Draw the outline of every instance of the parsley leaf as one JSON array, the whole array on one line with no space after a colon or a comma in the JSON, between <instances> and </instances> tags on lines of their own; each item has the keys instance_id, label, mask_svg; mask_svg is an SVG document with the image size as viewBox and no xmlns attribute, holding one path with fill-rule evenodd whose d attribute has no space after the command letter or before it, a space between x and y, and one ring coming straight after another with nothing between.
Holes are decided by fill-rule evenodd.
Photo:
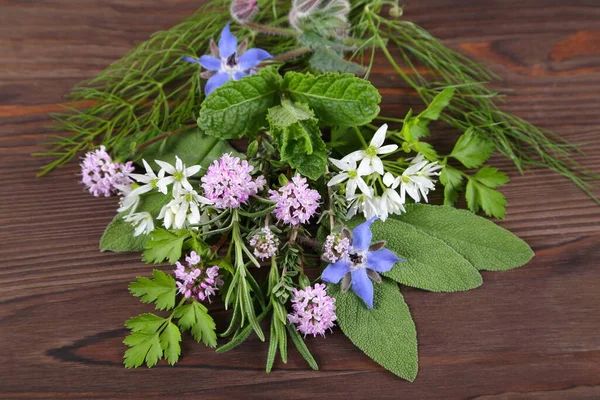
<instances>
[{"instance_id":1,"label":"parsley leaf","mask_svg":"<svg viewBox=\"0 0 600 400\"><path fill-rule=\"evenodd\" d=\"M481 183L475 178L471 177L468 182L466 189L466 195L467 204L470 210L476 213L481 209L489 216L499 218L505 218L506 199L502 193Z\"/></svg>"},{"instance_id":2,"label":"parsley leaf","mask_svg":"<svg viewBox=\"0 0 600 400\"><path fill-rule=\"evenodd\" d=\"M458 139L450 156L458 160L467 168L476 168L480 166L488 160L495 147L494 143L488 139L476 134L472 128L470 128Z\"/></svg>"},{"instance_id":3,"label":"parsley leaf","mask_svg":"<svg viewBox=\"0 0 600 400\"><path fill-rule=\"evenodd\" d=\"M172 265L181 258L184 241L191 236L189 230L178 230L170 231L163 229L156 229L149 235L149 239L145 243L145 250L143 254L142 260L147 263L160 263L167 259Z\"/></svg>"},{"instance_id":4,"label":"parsley leaf","mask_svg":"<svg viewBox=\"0 0 600 400\"><path fill-rule=\"evenodd\" d=\"M210 347L216 347L217 343L215 330L216 326L206 307L197 301L193 301L192 303L183 305L178 307L174 310L174 317L178 318L178 325L184 330L190 330L193 336L196 341L201 341L206 345Z\"/></svg>"},{"instance_id":5,"label":"parsley leaf","mask_svg":"<svg viewBox=\"0 0 600 400\"><path fill-rule=\"evenodd\" d=\"M130 283L129 288L130 293L137 297L139 297L142 302L147 303L155 302L156 309L163 310L172 309L175 305L176 287L176 283L173 277L159 270L154 269L153 272L153 280L145 277L137 277L136 281Z\"/></svg>"},{"instance_id":6,"label":"parsley leaf","mask_svg":"<svg viewBox=\"0 0 600 400\"><path fill-rule=\"evenodd\" d=\"M180 346L181 336L179 329L174 323L169 321L160 336L160 345L164 352L164 355L170 365L174 365L178 361L181 350Z\"/></svg>"},{"instance_id":7,"label":"parsley leaf","mask_svg":"<svg viewBox=\"0 0 600 400\"><path fill-rule=\"evenodd\" d=\"M163 354L158 332L149 333L145 332L133 332L126 337L123 343L131 347L125 352L124 359L125 368L131 368L138 367L144 363L144 360L149 368L157 364L158 361L162 358Z\"/></svg>"},{"instance_id":8,"label":"parsley leaf","mask_svg":"<svg viewBox=\"0 0 600 400\"><path fill-rule=\"evenodd\" d=\"M472 177L481 183L491 188L495 188L508 183L509 179L507 175L496 168L492 167L484 166Z\"/></svg>"},{"instance_id":9,"label":"parsley leaf","mask_svg":"<svg viewBox=\"0 0 600 400\"><path fill-rule=\"evenodd\" d=\"M440 174L440 181L444 187L444 205L454 206L458 198L458 193L462 190L463 186L463 176L458 169L455 168L448 165L445 165Z\"/></svg>"},{"instance_id":10,"label":"parsley leaf","mask_svg":"<svg viewBox=\"0 0 600 400\"><path fill-rule=\"evenodd\" d=\"M446 88L436 95L423 112L412 118L412 110L409 110L405 118L402 130L402 134L405 139L410 142L429 135L430 131L428 126L430 122L439 119L440 115L443 110L450 102L454 94L454 88Z\"/></svg>"}]
</instances>

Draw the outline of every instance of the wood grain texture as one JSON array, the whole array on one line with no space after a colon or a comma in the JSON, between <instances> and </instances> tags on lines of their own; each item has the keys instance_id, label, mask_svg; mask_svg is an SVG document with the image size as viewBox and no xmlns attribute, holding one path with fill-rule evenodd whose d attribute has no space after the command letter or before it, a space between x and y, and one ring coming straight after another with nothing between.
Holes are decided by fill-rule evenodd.
<instances>
[{"instance_id":1,"label":"wood grain texture","mask_svg":"<svg viewBox=\"0 0 600 400\"><path fill-rule=\"evenodd\" d=\"M468 293L436 294L406 288L402 289L418 326L421 370L414 384L395 378L354 348L338 329L326 339L307 339L322 371L311 371L293 349L287 366L277 362L270 376L263 371L267 347L254 338L236 350L220 356L186 338L183 358L176 368L162 363L155 369L126 370L121 366L125 319L149 309L127 293L126 288L134 276L148 273L149 267L141 263L138 255L99 253L98 241L115 208L115 199L92 199L77 182L77 166L73 163L40 180L33 177L45 160L29 158L29 154L39 150L50 121L47 117L78 80L91 77L154 31L168 27L192 13L200 3L180 0L0 0L0 277L0 343L2 351L0 370L0 397L19 399L56 398L285 398L524 399L600 399L600 209L569 182L545 170L534 170L520 177L508 161L496 156L493 164L510 172L511 182L504 191L509 200L508 217L501 224L529 242L538 254L528 267L504 273L484 273L484 286ZM582 162L600 172L600 30L600 3L596 0L489 0L425 0L408 2L405 15L454 48L488 65L505 79L497 87L511 90L505 109L560 133L573 142L586 142L588 157ZM384 113L403 117L408 107L419 104L383 62L372 78L384 95ZM440 125L437 137L455 137L456 133ZM216 320L222 327L228 316L216 310Z\"/></svg>"}]
</instances>

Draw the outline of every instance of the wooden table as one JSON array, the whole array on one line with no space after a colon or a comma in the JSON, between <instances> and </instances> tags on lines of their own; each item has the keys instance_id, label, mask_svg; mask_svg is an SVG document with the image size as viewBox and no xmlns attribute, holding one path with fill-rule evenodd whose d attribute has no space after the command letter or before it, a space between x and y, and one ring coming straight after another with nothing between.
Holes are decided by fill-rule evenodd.
<instances>
[{"instance_id":1,"label":"wooden table","mask_svg":"<svg viewBox=\"0 0 600 400\"><path fill-rule=\"evenodd\" d=\"M325 339L307 339L322 369L318 372L310 371L294 349L287 365L279 363L269 376L263 371L267 348L255 338L233 351L220 356L186 338L183 344L185 355L176 368L163 364L153 369L126 370L122 366L124 320L149 309L127 293L126 286L137 275L148 274L149 267L141 263L137 254L99 253L98 241L115 208L115 198L92 199L77 182L75 162L43 179L33 177L44 160L28 157L40 148L50 120L47 113L59 110L58 104L76 82L93 76L153 32L170 26L193 12L199 2L175 0L48 0L44 1L0 0L0 281L0 355L0 397L5 398L260 398L549 399L599 399L600 391L600 209L571 183L546 170L534 170L520 177L508 161L496 156L492 163L510 172L511 182L504 190L509 201L508 218L500 223L530 243L538 255L528 267L505 273L484 272L484 286L468 293L439 294L403 289L419 330L421 371L413 384L395 378L354 348L338 329ZM405 15L462 52L486 64L506 79L498 87L514 89L505 108L539 125L553 129L574 142L587 142L585 164L600 172L600 2L596 0L525 0L519 1L425 0L409 2ZM385 113L403 115L417 100L399 89L398 79L385 67L377 69L374 80L384 93ZM453 134L448 128L440 128L439 135ZM220 312L216 317L222 324L227 316Z\"/></svg>"}]
</instances>

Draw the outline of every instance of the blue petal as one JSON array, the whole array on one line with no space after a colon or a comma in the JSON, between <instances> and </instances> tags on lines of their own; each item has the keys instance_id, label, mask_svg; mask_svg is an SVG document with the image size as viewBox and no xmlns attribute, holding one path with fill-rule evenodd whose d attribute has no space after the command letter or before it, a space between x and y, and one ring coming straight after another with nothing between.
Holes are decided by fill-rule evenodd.
<instances>
[{"instance_id":1,"label":"blue petal","mask_svg":"<svg viewBox=\"0 0 600 400\"><path fill-rule=\"evenodd\" d=\"M223 59L227 58L231 55L237 51L237 39L231 32L229 26L229 22L224 28L221 33L218 45L220 56Z\"/></svg>"},{"instance_id":2,"label":"blue petal","mask_svg":"<svg viewBox=\"0 0 600 400\"><path fill-rule=\"evenodd\" d=\"M202 55L204 56L201 56L198 62L201 66L207 70L212 71L218 71L221 67L221 62L218 58L206 55Z\"/></svg>"},{"instance_id":3,"label":"blue petal","mask_svg":"<svg viewBox=\"0 0 600 400\"><path fill-rule=\"evenodd\" d=\"M200 61L197 59L193 57L187 56L183 56L182 59L191 63L200 64Z\"/></svg>"},{"instance_id":4,"label":"blue petal","mask_svg":"<svg viewBox=\"0 0 600 400\"><path fill-rule=\"evenodd\" d=\"M243 71L239 71L235 73L234 74L234 80L239 80L246 76L248 76L248 73Z\"/></svg>"},{"instance_id":5,"label":"blue petal","mask_svg":"<svg viewBox=\"0 0 600 400\"><path fill-rule=\"evenodd\" d=\"M377 219L377 217L373 217L355 228L353 231L352 240L353 240L352 244L354 248L364 250L368 250L372 240L372 234L370 228L371 224Z\"/></svg>"},{"instance_id":6,"label":"blue petal","mask_svg":"<svg viewBox=\"0 0 600 400\"><path fill-rule=\"evenodd\" d=\"M220 86L221 86L229 80L229 74L228 74L224 72L219 72L210 78L207 82L205 88L205 94L208 95L215 89Z\"/></svg>"},{"instance_id":7,"label":"blue petal","mask_svg":"<svg viewBox=\"0 0 600 400\"><path fill-rule=\"evenodd\" d=\"M356 293L367 304L369 308L373 308L373 284L369 278L367 274L366 268L361 268L352 272L352 291Z\"/></svg>"},{"instance_id":8,"label":"blue petal","mask_svg":"<svg viewBox=\"0 0 600 400\"><path fill-rule=\"evenodd\" d=\"M367 262L368 268L378 272L386 272L390 270L397 262L402 261L407 261L404 259L400 259L396 254L391 251L387 249L382 249L377 251L368 253L367 256Z\"/></svg>"},{"instance_id":9,"label":"blue petal","mask_svg":"<svg viewBox=\"0 0 600 400\"><path fill-rule=\"evenodd\" d=\"M243 55L239 56L239 64L241 68L245 70L250 69L258 65L264 60L269 59L274 57L271 54L264 50L257 48L247 50Z\"/></svg>"},{"instance_id":10,"label":"blue petal","mask_svg":"<svg viewBox=\"0 0 600 400\"><path fill-rule=\"evenodd\" d=\"M340 260L333 264L329 264L323 272L321 278L323 281L336 284L350 271L350 267L348 263L344 260Z\"/></svg>"}]
</instances>

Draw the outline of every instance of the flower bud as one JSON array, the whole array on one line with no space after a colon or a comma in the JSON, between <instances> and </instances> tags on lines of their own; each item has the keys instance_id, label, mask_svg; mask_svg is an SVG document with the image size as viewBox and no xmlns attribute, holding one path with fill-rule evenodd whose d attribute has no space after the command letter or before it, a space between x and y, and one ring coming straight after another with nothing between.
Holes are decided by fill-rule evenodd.
<instances>
[{"instance_id":1,"label":"flower bud","mask_svg":"<svg viewBox=\"0 0 600 400\"><path fill-rule=\"evenodd\" d=\"M253 20L259 10L257 0L232 0L230 7L230 12L233 19L240 24L244 24Z\"/></svg>"}]
</instances>

